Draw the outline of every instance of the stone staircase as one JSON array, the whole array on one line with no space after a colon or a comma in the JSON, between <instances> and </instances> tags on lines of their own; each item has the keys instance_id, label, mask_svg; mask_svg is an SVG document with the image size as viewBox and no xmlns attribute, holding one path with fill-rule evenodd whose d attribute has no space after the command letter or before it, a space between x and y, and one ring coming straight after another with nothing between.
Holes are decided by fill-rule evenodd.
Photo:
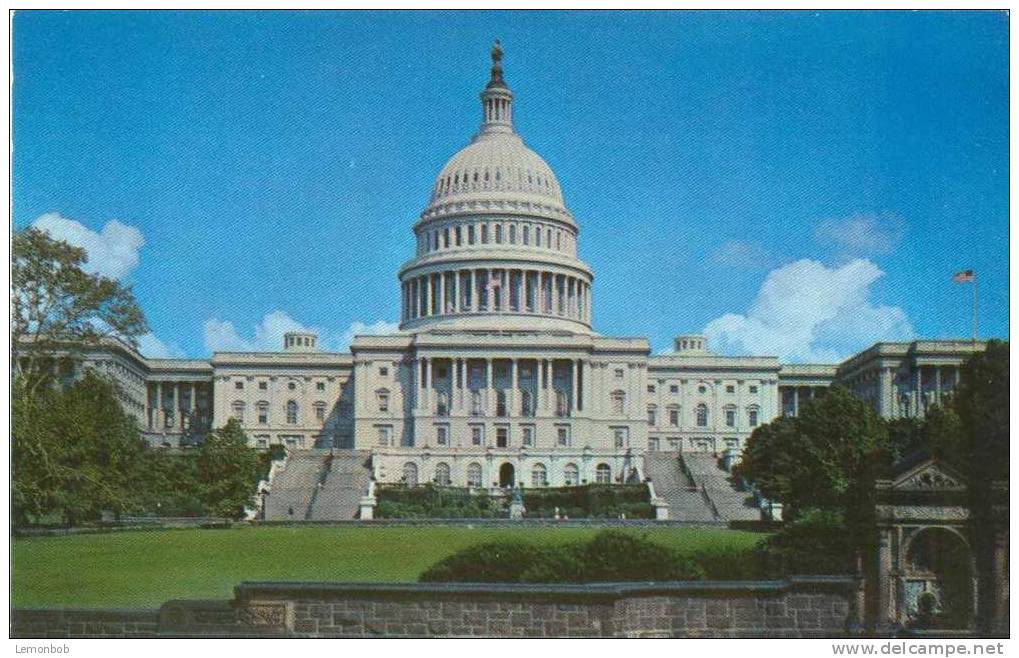
<instances>
[{"instance_id":1,"label":"stone staircase","mask_svg":"<svg viewBox=\"0 0 1019 658\"><path fill-rule=\"evenodd\" d=\"M645 453L645 475L651 478L656 494L669 505L669 520L675 520L705 523L714 523L719 520L703 498L699 489L689 483L681 468L680 454L676 452L653 451Z\"/></svg>"},{"instance_id":2,"label":"stone staircase","mask_svg":"<svg viewBox=\"0 0 1019 658\"><path fill-rule=\"evenodd\" d=\"M270 482L270 490L265 502L263 519L268 520L336 520L353 519L358 511L360 499L366 492L371 473L369 465L370 453L365 451L330 449L313 449L309 450L293 450L289 452L285 465Z\"/></svg>"},{"instance_id":3,"label":"stone staircase","mask_svg":"<svg viewBox=\"0 0 1019 658\"><path fill-rule=\"evenodd\" d=\"M343 520L355 518L359 510L361 498L365 495L371 475L370 462L370 451L335 450L328 464L322 483L315 495L309 508L308 519L317 521L324 520Z\"/></svg>"},{"instance_id":4,"label":"stone staircase","mask_svg":"<svg viewBox=\"0 0 1019 658\"><path fill-rule=\"evenodd\" d=\"M727 471L719 467L718 462L714 455L705 453L684 453L681 458L693 482L700 490L720 519L725 521L742 520L758 520L762 517L750 492L740 491L736 479Z\"/></svg>"}]
</instances>

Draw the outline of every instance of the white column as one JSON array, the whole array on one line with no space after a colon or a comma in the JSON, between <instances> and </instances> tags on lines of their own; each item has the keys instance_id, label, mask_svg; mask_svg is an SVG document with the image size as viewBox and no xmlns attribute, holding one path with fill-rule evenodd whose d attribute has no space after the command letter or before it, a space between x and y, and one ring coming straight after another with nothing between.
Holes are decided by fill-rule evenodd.
<instances>
[{"instance_id":1,"label":"white column","mask_svg":"<svg viewBox=\"0 0 1019 658\"><path fill-rule=\"evenodd\" d=\"M479 305L478 274L477 269L471 269L469 275L471 278L471 303L469 306L469 311L473 312L477 312Z\"/></svg>"},{"instance_id":2,"label":"white column","mask_svg":"<svg viewBox=\"0 0 1019 658\"><path fill-rule=\"evenodd\" d=\"M571 377L572 393L570 402L571 416L575 416L579 410L579 360L571 360Z\"/></svg>"},{"instance_id":3,"label":"white column","mask_svg":"<svg viewBox=\"0 0 1019 658\"><path fill-rule=\"evenodd\" d=\"M445 315L447 307L446 292L446 272L441 272L437 275L439 286L439 315Z\"/></svg>"},{"instance_id":4,"label":"white column","mask_svg":"<svg viewBox=\"0 0 1019 658\"><path fill-rule=\"evenodd\" d=\"M798 416L799 406L799 387L794 385L793 390L793 416Z\"/></svg>"},{"instance_id":5,"label":"white column","mask_svg":"<svg viewBox=\"0 0 1019 658\"><path fill-rule=\"evenodd\" d=\"M530 270L522 270L522 286L523 296L521 300L521 311L525 313L528 312L528 304L530 285L529 279L530 279Z\"/></svg>"},{"instance_id":6,"label":"white column","mask_svg":"<svg viewBox=\"0 0 1019 658\"><path fill-rule=\"evenodd\" d=\"M914 398L915 402L914 413L915 417L920 417L923 412L922 366L918 365L915 374L915 387Z\"/></svg>"},{"instance_id":7,"label":"white column","mask_svg":"<svg viewBox=\"0 0 1019 658\"><path fill-rule=\"evenodd\" d=\"M183 414L181 408L181 392L180 383L176 382L173 386L173 391L174 395L173 402L173 408L175 412L175 424L178 430L183 431Z\"/></svg>"},{"instance_id":8,"label":"white column","mask_svg":"<svg viewBox=\"0 0 1019 658\"><path fill-rule=\"evenodd\" d=\"M938 404L942 403L941 402L942 386L941 367L939 366L935 366L935 387L936 395L935 399Z\"/></svg>"},{"instance_id":9,"label":"white column","mask_svg":"<svg viewBox=\"0 0 1019 658\"><path fill-rule=\"evenodd\" d=\"M426 408L426 380L425 367L426 359L420 356L415 363L415 376L418 385L417 388L418 392L417 401L417 407L422 413Z\"/></svg>"},{"instance_id":10,"label":"white column","mask_svg":"<svg viewBox=\"0 0 1019 658\"><path fill-rule=\"evenodd\" d=\"M191 388L190 403L189 407L190 415L190 426L193 430L197 414L197 384L192 381Z\"/></svg>"},{"instance_id":11,"label":"white column","mask_svg":"<svg viewBox=\"0 0 1019 658\"><path fill-rule=\"evenodd\" d=\"M460 295L461 294L460 283L461 274L460 270L454 270L454 296L453 313L460 313L462 303Z\"/></svg>"},{"instance_id":12,"label":"white column","mask_svg":"<svg viewBox=\"0 0 1019 658\"><path fill-rule=\"evenodd\" d=\"M492 358L486 359L486 383L485 406L487 416L494 416L495 412L494 378L493 367L494 363Z\"/></svg>"},{"instance_id":13,"label":"white column","mask_svg":"<svg viewBox=\"0 0 1019 658\"><path fill-rule=\"evenodd\" d=\"M158 381L155 383L156 389L156 401L154 417L154 428L158 430L164 429L165 425L164 419L162 382Z\"/></svg>"}]
</instances>

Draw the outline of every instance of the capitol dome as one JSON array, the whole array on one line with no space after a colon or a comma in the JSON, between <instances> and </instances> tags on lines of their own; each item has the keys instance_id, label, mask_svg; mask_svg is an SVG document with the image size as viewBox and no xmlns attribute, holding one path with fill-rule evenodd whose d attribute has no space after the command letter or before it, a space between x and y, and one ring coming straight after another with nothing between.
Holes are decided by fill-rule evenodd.
<instances>
[{"instance_id":1,"label":"capitol dome","mask_svg":"<svg viewBox=\"0 0 1019 658\"><path fill-rule=\"evenodd\" d=\"M481 93L482 124L468 145L452 156L437 176L428 204L413 227L417 240L416 256L402 267L399 274L402 290L401 329L418 331L434 329L549 330L590 333L590 287L593 275L589 267L577 257L578 227L564 203L561 187L548 163L527 146L513 128L513 95L503 79L500 44L494 46L490 81Z\"/></svg>"}]
</instances>

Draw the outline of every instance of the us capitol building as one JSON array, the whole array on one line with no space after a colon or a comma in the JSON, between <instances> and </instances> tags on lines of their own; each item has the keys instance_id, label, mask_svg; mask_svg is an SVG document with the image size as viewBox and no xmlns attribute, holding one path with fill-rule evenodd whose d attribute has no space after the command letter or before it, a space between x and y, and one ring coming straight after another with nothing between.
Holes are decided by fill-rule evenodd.
<instances>
[{"instance_id":1,"label":"us capitol building","mask_svg":"<svg viewBox=\"0 0 1019 658\"><path fill-rule=\"evenodd\" d=\"M294 450L327 447L368 452L377 481L435 482L463 486L558 486L591 482L617 482L643 478L644 456L659 451L737 455L754 428L782 414L797 414L800 406L836 382L848 387L885 417L919 416L958 383L960 363L984 344L959 340L877 344L839 364L783 364L772 356L730 357L713 354L702 335L678 335L671 355L652 355L647 338L598 335L591 326L594 272L578 255L579 228L552 169L513 129L513 95L504 79L497 42L489 82L481 93L482 122L474 137L439 171L428 203L415 224L416 252L399 270L401 321L397 335L355 337L347 354L318 351L315 334L287 333L280 353L214 353L210 360L149 360L114 340L86 351L85 363L116 378L151 444L177 446L198 442L206 431L237 417L255 447L281 443Z\"/></svg>"}]
</instances>

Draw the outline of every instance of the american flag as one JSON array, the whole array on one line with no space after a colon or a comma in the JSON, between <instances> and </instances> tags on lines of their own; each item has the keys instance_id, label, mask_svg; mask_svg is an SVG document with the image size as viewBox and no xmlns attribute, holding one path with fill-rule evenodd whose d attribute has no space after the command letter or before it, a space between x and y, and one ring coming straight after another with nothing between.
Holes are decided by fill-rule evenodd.
<instances>
[{"instance_id":1,"label":"american flag","mask_svg":"<svg viewBox=\"0 0 1019 658\"><path fill-rule=\"evenodd\" d=\"M966 282L970 282L974 281L975 277L974 269L969 269L967 270L963 270L955 273L952 278L953 282L961 283Z\"/></svg>"}]
</instances>

